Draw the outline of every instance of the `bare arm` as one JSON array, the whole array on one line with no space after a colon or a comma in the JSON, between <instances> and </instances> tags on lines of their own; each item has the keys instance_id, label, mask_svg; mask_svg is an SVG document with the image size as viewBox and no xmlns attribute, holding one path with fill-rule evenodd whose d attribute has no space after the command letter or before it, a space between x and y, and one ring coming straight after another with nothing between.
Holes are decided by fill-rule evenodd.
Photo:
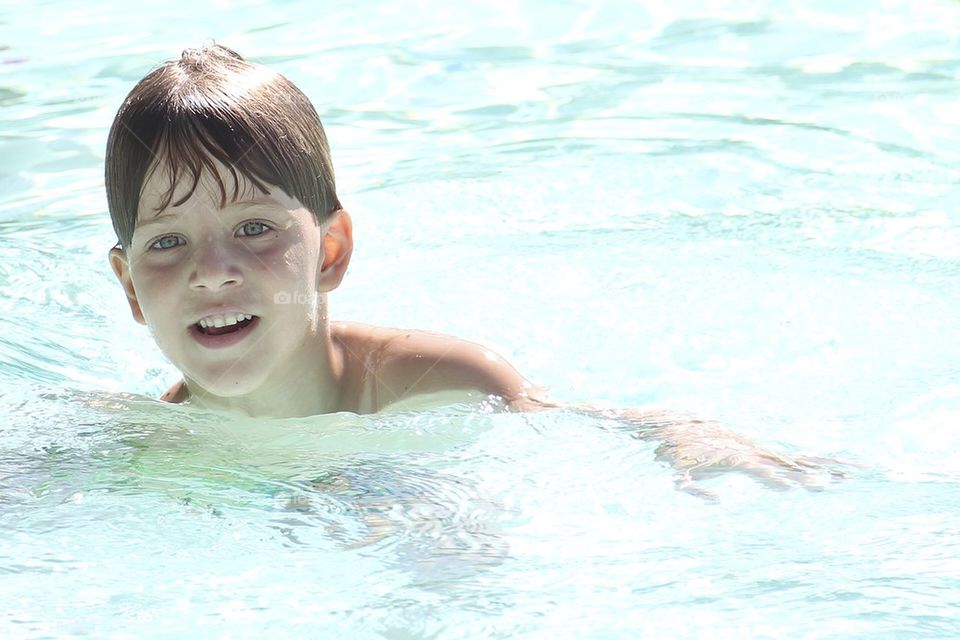
<instances>
[{"instance_id":1,"label":"bare arm","mask_svg":"<svg viewBox=\"0 0 960 640\"><path fill-rule=\"evenodd\" d=\"M636 438L662 442L656 450L656 459L669 463L677 472L677 488L700 495L710 496L695 482L724 472L741 471L770 486L780 489L795 485L814 489L822 487L825 480L844 476L835 468L836 460L776 453L743 436L722 427L717 423L674 412L636 409L608 409L586 404L569 404L549 400L544 391L523 378L507 361L480 345L437 334L408 332L391 339L385 378L392 385L391 392L398 396L455 388L470 389L502 397L510 411L531 412L555 409L568 410L610 421Z\"/></svg>"},{"instance_id":2,"label":"bare arm","mask_svg":"<svg viewBox=\"0 0 960 640\"><path fill-rule=\"evenodd\" d=\"M379 389L376 395L380 398L379 407L417 395L456 390L473 391L502 398L511 409L518 410L527 405L533 406L546 394L526 379L504 359L492 351L478 344L436 333L392 330L392 335L384 342L376 373Z\"/></svg>"},{"instance_id":3,"label":"bare arm","mask_svg":"<svg viewBox=\"0 0 960 640\"><path fill-rule=\"evenodd\" d=\"M676 482L677 488L704 497L712 497L709 491L704 490L697 482L730 471L740 471L770 487L782 490L796 485L812 490L820 489L828 482L847 477L840 467L855 465L830 458L776 452L740 434L723 427L718 422L705 420L686 414L661 410L621 409L603 409L589 405L565 405L567 409L611 421L637 439L659 441L660 445L655 449L656 459L670 464L677 471Z\"/></svg>"}]
</instances>

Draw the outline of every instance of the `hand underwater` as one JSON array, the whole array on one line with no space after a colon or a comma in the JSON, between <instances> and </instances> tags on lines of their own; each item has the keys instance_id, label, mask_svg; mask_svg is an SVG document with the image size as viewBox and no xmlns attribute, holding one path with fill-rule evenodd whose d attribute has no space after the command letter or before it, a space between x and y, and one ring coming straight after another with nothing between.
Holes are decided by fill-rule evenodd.
<instances>
[{"instance_id":1,"label":"hand underwater","mask_svg":"<svg viewBox=\"0 0 960 640\"><path fill-rule=\"evenodd\" d=\"M669 463L677 472L676 488L709 500L716 500L716 496L698 484L699 481L732 471L742 472L769 487L778 490L800 487L813 491L822 490L827 482L836 482L848 476L840 467L856 467L854 463L824 457L776 453L745 437L723 428L719 424L672 412L634 409L603 409L589 405L552 405L573 409L589 415L614 421L636 439L662 441L655 451L657 460Z\"/></svg>"},{"instance_id":2,"label":"hand underwater","mask_svg":"<svg viewBox=\"0 0 960 640\"><path fill-rule=\"evenodd\" d=\"M768 487L778 490L785 490L795 486L814 491L821 490L827 482L842 480L847 474L838 467L854 465L836 459L825 457L776 453L743 436L723 428L716 423L665 412L648 412L636 410L614 411L619 420L634 428L633 437L644 440L662 440L662 444L656 449L656 459L670 463L677 471L676 485L678 489L709 499L715 499L714 495L695 483L728 471L742 471Z\"/></svg>"}]
</instances>

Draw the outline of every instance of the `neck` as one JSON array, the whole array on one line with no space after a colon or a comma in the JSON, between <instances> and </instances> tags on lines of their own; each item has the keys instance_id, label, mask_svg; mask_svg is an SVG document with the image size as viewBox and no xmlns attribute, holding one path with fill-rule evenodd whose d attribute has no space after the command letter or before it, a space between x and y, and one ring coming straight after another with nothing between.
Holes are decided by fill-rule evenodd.
<instances>
[{"instance_id":1,"label":"neck","mask_svg":"<svg viewBox=\"0 0 960 640\"><path fill-rule=\"evenodd\" d=\"M344 374L344 355L331 339L329 326L325 317L303 346L289 362L284 371L272 376L256 390L240 396L227 397L211 394L189 379L185 380L190 403L200 407L236 413L254 417L271 417L275 418L300 417L343 411L341 390Z\"/></svg>"}]
</instances>

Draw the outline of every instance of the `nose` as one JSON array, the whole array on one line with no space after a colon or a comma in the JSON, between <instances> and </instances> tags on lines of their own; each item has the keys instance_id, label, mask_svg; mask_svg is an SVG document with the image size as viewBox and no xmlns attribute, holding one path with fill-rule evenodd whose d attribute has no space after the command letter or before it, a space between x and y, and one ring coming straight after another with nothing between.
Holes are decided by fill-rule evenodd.
<instances>
[{"instance_id":1,"label":"nose","mask_svg":"<svg viewBox=\"0 0 960 640\"><path fill-rule=\"evenodd\" d=\"M232 250L214 237L207 237L195 245L189 285L193 289L200 289L217 290L234 286L240 286L243 282L243 278L238 257L233 255Z\"/></svg>"}]
</instances>

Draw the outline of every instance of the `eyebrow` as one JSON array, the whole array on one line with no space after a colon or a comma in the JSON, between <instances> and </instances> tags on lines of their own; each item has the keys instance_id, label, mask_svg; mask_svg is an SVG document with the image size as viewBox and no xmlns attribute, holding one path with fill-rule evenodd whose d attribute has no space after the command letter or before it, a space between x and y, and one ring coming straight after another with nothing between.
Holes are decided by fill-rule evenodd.
<instances>
[{"instance_id":1,"label":"eyebrow","mask_svg":"<svg viewBox=\"0 0 960 640\"><path fill-rule=\"evenodd\" d=\"M136 227L141 227L166 221L164 219L173 219L178 218L181 214L173 213L159 213L154 216L142 221L138 218L136 223Z\"/></svg>"},{"instance_id":2,"label":"eyebrow","mask_svg":"<svg viewBox=\"0 0 960 640\"><path fill-rule=\"evenodd\" d=\"M259 196L254 198L241 200L227 203L225 207L216 211L220 212L224 212L229 209L242 209L251 206L278 205L281 204L269 196ZM143 221L137 220L136 227L141 227L162 222L167 222L173 219L179 218L182 214L177 212L171 211L175 207L168 207L167 209Z\"/></svg>"}]
</instances>

